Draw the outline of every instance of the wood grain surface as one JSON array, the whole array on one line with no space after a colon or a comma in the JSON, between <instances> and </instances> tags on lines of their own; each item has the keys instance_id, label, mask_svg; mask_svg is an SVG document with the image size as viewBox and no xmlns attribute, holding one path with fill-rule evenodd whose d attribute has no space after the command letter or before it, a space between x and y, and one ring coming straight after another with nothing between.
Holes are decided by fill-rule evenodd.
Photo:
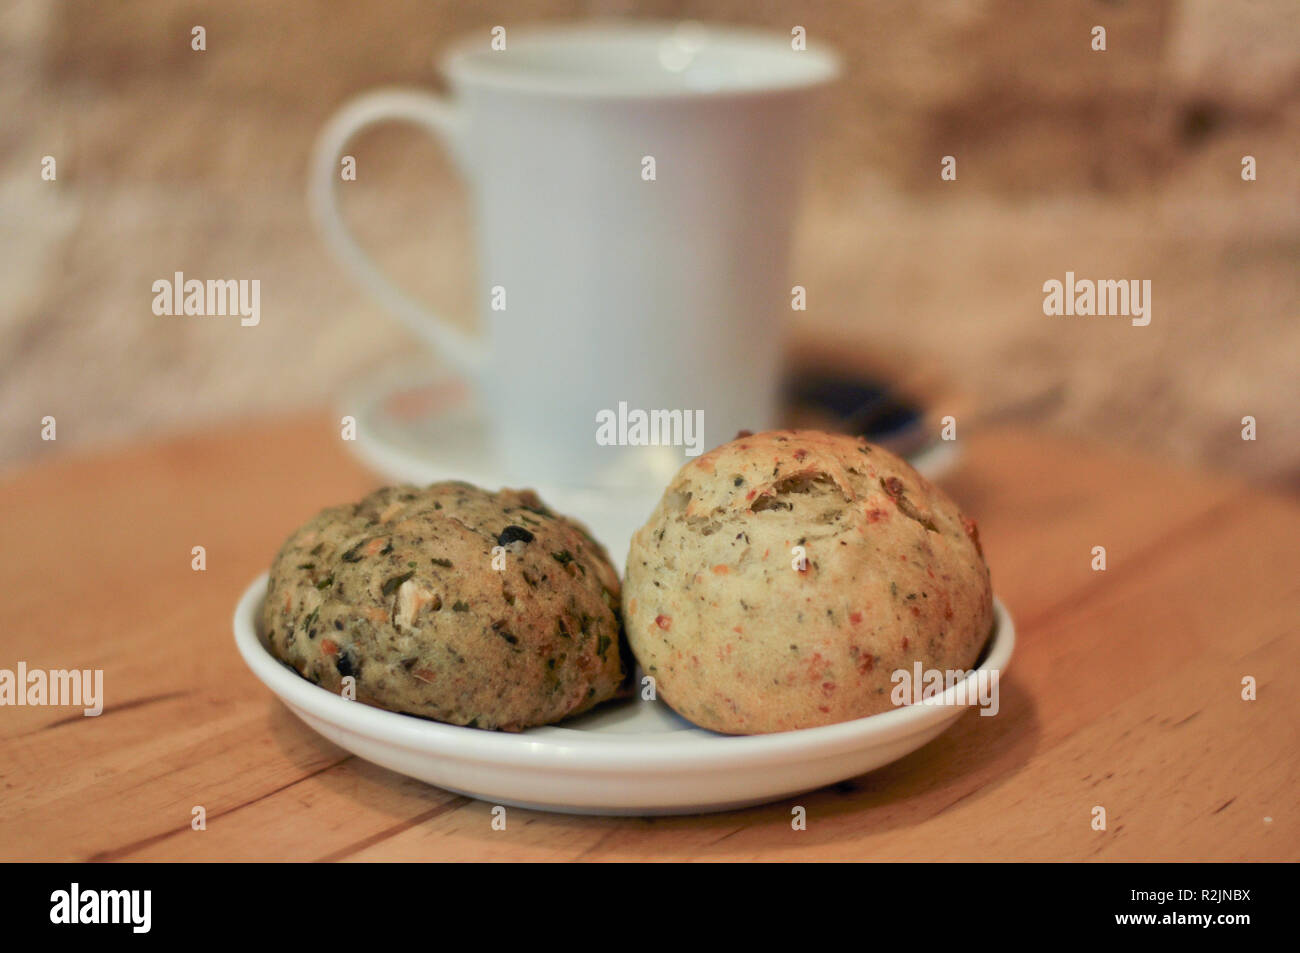
<instances>
[{"instance_id":1,"label":"wood grain surface","mask_svg":"<svg viewBox=\"0 0 1300 953\"><path fill-rule=\"evenodd\" d=\"M153 445L53 460L9 475L0 484L0 668L102 668L107 704L98 719L71 708L0 707L0 857L7 859L538 859L1103 859L1300 859L1300 696L1284 680L1300 668L1297 634L1299 506L1294 501L1099 447L1011 428L970 436L964 465L945 484L979 523L997 591L1018 623L1019 642L994 719L966 713L947 734L899 762L843 784L759 808L708 816L647 819L581 818L511 809L506 832L492 830L489 805L445 792L368 764L325 741L293 716L243 667L229 624L236 598L293 528L322 506L359 496L377 481L350 459L324 415L242 425ZM1091 571L1091 549L1106 546L1108 570ZM190 569L194 545L207 547L207 571ZM807 830L791 830L794 805L807 809ZM1257 679L1258 700L1242 700L1242 678ZM191 830L191 809L206 809L207 830ZM1097 805L1108 812L1105 832L1090 826Z\"/></svg>"}]
</instances>

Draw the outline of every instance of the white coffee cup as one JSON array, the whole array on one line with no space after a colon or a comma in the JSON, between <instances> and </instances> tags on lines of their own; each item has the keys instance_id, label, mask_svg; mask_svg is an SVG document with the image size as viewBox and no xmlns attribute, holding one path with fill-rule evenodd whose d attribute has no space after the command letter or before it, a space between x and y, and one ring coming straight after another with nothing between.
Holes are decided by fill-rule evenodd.
<instances>
[{"instance_id":1,"label":"white coffee cup","mask_svg":"<svg viewBox=\"0 0 1300 953\"><path fill-rule=\"evenodd\" d=\"M453 91L450 100L419 90L376 90L345 104L323 130L316 147L309 196L327 242L357 280L445 360L471 379L486 411L504 482L590 486L665 479L689 454L775 422L782 329L792 301L787 265L812 93L838 73L836 57L822 49L797 49L790 36L684 23L588 25L485 32L456 44L441 63ZM392 119L410 121L434 134L449 150L470 191L476 229L481 336L469 335L419 304L390 281L355 242L339 215L340 157L359 130ZM693 446L642 448L599 443L598 423L621 406L631 411L703 411L703 433Z\"/></svg>"}]
</instances>

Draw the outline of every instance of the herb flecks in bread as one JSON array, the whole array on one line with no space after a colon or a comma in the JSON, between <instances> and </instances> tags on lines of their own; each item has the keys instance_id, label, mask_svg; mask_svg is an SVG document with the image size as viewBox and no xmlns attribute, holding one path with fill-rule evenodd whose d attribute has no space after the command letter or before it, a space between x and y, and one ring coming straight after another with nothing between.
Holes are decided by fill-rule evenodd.
<instances>
[{"instance_id":1,"label":"herb flecks in bread","mask_svg":"<svg viewBox=\"0 0 1300 953\"><path fill-rule=\"evenodd\" d=\"M664 701L698 725L726 733L762 733L817 726L870 715L890 708L891 673L920 661L926 669L970 670L993 627L992 590L973 524L945 494L896 456L859 438L808 431L775 431L743 435L682 467L649 520L633 537L623 591L624 619L630 645Z\"/></svg>"},{"instance_id":2,"label":"herb flecks in bread","mask_svg":"<svg viewBox=\"0 0 1300 953\"><path fill-rule=\"evenodd\" d=\"M618 578L605 553L580 524L551 512L532 491L487 492L466 483L452 482L421 488L403 486L380 489L355 504L327 508L290 536L273 562L262 621L273 653L311 681L338 693L345 677L354 677L357 701L458 725L513 730L554 722L626 693L621 634Z\"/></svg>"}]
</instances>

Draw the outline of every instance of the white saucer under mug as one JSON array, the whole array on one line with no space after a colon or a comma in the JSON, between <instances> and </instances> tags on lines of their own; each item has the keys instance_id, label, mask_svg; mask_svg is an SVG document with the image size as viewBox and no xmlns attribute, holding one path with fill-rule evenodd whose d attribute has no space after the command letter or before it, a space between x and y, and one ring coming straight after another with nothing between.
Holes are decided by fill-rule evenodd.
<instances>
[{"instance_id":1,"label":"white saucer under mug","mask_svg":"<svg viewBox=\"0 0 1300 953\"><path fill-rule=\"evenodd\" d=\"M456 375L432 370L427 362L381 367L351 384L337 403L338 413L356 419L356 438L343 445L387 482L423 485L444 480L463 480L494 491L508 484L502 474L508 469L490 444L488 424L471 388ZM559 512L579 518L607 548L612 559L621 569L632 534L649 517L676 468L646 466L642 481L613 486L532 485L546 503ZM937 480L953 466L960 452L957 442L935 440L907 459L926 478ZM595 420L590 423L595 441Z\"/></svg>"}]
</instances>

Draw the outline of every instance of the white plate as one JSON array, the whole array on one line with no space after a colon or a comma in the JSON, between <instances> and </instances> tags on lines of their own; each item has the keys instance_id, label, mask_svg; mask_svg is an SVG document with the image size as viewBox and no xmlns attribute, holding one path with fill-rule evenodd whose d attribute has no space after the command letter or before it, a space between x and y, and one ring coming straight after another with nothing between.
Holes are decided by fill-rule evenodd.
<instances>
[{"instance_id":1,"label":"white plate","mask_svg":"<svg viewBox=\"0 0 1300 953\"><path fill-rule=\"evenodd\" d=\"M357 420L356 440L343 442L345 447L388 482L422 485L444 480L463 480L493 491L507 484L500 461L488 443L486 422L470 387L458 377L429 367L426 361L382 366L352 384L339 403L339 412ZM672 474L670 469L642 485L591 487L562 486L528 483L554 511L578 517L604 545L620 573L633 533L649 518ZM909 462L924 476L934 481L950 470L961 454L958 441L936 440L908 455Z\"/></svg>"},{"instance_id":2,"label":"white plate","mask_svg":"<svg viewBox=\"0 0 1300 953\"><path fill-rule=\"evenodd\" d=\"M306 680L270 655L260 632L260 613L268 577L264 573L245 591L234 613L235 643L249 667L298 717L332 742L368 761L448 790L494 803L567 813L633 815L700 813L756 805L841 781L885 765L923 746L961 716L967 706L956 702L961 684L945 691L942 704L919 703L845 723L768 735L726 736L695 727L658 702L635 700L609 704L565 723L511 734L447 725L350 701ZM995 599L995 630L980 668L994 685L1007 665L1014 646L1014 626L1003 605Z\"/></svg>"},{"instance_id":3,"label":"white plate","mask_svg":"<svg viewBox=\"0 0 1300 953\"><path fill-rule=\"evenodd\" d=\"M489 442L487 422L471 388L456 376L435 369L422 362L382 366L352 383L338 402L338 413L353 416L357 422L356 439L343 444L365 464L389 481L422 485L448 479L464 480L491 490L502 487L504 467ZM549 504L565 513L559 502L565 495L617 500L608 509L633 515L627 536L648 517L673 472L647 473L647 485L614 491L609 487L580 489L539 485L534 487ZM926 478L936 481L951 470L960 456L960 442L935 439L906 455L909 462ZM613 538L605 540L613 552L617 547ZM582 515L581 506L570 506L569 510Z\"/></svg>"}]
</instances>

